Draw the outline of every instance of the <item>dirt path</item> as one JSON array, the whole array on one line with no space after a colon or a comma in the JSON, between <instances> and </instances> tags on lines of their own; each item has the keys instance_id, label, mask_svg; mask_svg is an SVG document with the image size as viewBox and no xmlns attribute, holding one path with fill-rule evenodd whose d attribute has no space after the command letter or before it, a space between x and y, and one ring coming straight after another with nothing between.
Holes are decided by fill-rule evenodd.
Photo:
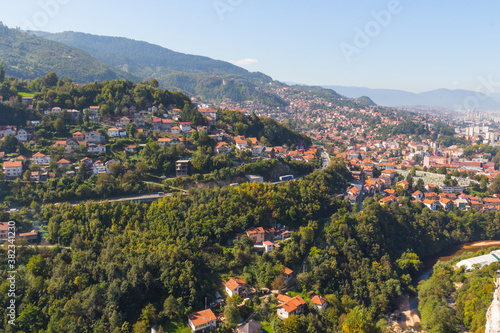
<instances>
[{"instance_id":1,"label":"dirt path","mask_svg":"<svg viewBox=\"0 0 500 333\"><path fill-rule=\"evenodd\" d=\"M393 324L393 328L395 326L399 326L403 332L409 329L413 329L413 331L420 331L420 319L418 311L418 302L416 299L410 300L409 295L400 296L400 297L395 301L401 314L398 320Z\"/></svg>"}]
</instances>

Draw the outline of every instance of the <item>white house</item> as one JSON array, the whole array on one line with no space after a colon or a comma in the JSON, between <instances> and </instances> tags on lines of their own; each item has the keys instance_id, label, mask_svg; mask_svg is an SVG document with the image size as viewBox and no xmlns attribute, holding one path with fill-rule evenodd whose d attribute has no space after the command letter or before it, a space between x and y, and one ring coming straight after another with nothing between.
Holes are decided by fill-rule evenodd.
<instances>
[{"instance_id":1,"label":"white house","mask_svg":"<svg viewBox=\"0 0 500 333\"><path fill-rule=\"evenodd\" d=\"M89 143L101 143L103 140L102 134L96 131L92 131L90 132L85 134L85 141Z\"/></svg>"},{"instance_id":2,"label":"white house","mask_svg":"<svg viewBox=\"0 0 500 333\"><path fill-rule=\"evenodd\" d=\"M16 135L17 131L17 127L15 126L0 126L0 138L2 138L9 135Z\"/></svg>"},{"instance_id":3,"label":"white house","mask_svg":"<svg viewBox=\"0 0 500 333\"><path fill-rule=\"evenodd\" d=\"M277 310L277 314L280 319L285 319L292 315L298 315L302 313L303 313L304 309L305 302L300 296L296 296L284 304L278 305Z\"/></svg>"},{"instance_id":4,"label":"white house","mask_svg":"<svg viewBox=\"0 0 500 333\"><path fill-rule=\"evenodd\" d=\"M108 130L108 136L113 137L125 137L126 135L126 131L124 129L118 128L111 128L109 129Z\"/></svg>"},{"instance_id":5,"label":"white house","mask_svg":"<svg viewBox=\"0 0 500 333\"><path fill-rule=\"evenodd\" d=\"M26 142L28 141L29 133L24 129L19 129L16 134L16 138L20 141L22 142Z\"/></svg>"},{"instance_id":6,"label":"white house","mask_svg":"<svg viewBox=\"0 0 500 333\"><path fill-rule=\"evenodd\" d=\"M103 145L97 145L93 143L92 143L88 145L88 152L90 153L105 154L106 152L106 147Z\"/></svg>"},{"instance_id":7,"label":"white house","mask_svg":"<svg viewBox=\"0 0 500 333\"><path fill-rule=\"evenodd\" d=\"M10 162L12 161L7 161L3 163L3 171L4 175L8 178L12 178L21 177L22 175L22 161L16 161Z\"/></svg>"},{"instance_id":8,"label":"white house","mask_svg":"<svg viewBox=\"0 0 500 333\"><path fill-rule=\"evenodd\" d=\"M191 130L191 123L189 122L180 122L179 125L181 131L183 132L187 132Z\"/></svg>"},{"instance_id":9,"label":"white house","mask_svg":"<svg viewBox=\"0 0 500 333\"><path fill-rule=\"evenodd\" d=\"M51 157L39 152L38 152L32 156L34 164L49 164L50 162Z\"/></svg>"},{"instance_id":10,"label":"white house","mask_svg":"<svg viewBox=\"0 0 500 333\"><path fill-rule=\"evenodd\" d=\"M243 294L246 290L247 288L245 282L239 279L230 279L225 285L225 287L227 294L231 297L236 294L239 295Z\"/></svg>"},{"instance_id":11,"label":"white house","mask_svg":"<svg viewBox=\"0 0 500 333\"><path fill-rule=\"evenodd\" d=\"M265 253L271 253L274 248L274 244L271 242L266 240L262 243L264 246Z\"/></svg>"},{"instance_id":12,"label":"white house","mask_svg":"<svg viewBox=\"0 0 500 333\"><path fill-rule=\"evenodd\" d=\"M265 146L257 145L258 146L254 146L250 149L252 149L252 155L255 156L261 156L266 147Z\"/></svg>"},{"instance_id":13,"label":"white house","mask_svg":"<svg viewBox=\"0 0 500 333\"><path fill-rule=\"evenodd\" d=\"M425 199L423 202L425 206L432 210L436 210L436 201L428 199Z\"/></svg>"},{"instance_id":14,"label":"white house","mask_svg":"<svg viewBox=\"0 0 500 333\"><path fill-rule=\"evenodd\" d=\"M223 142L218 142L214 149L215 153L219 154L220 153L227 153L231 152L232 148L227 144L229 143Z\"/></svg>"},{"instance_id":15,"label":"white house","mask_svg":"<svg viewBox=\"0 0 500 333\"><path fill-rule=\"evenodd\" d=\"M188 324L192 331L193 332L199 332L212 331L216 329L216 317L214 313L209 309L205 310L194 313L188 315Z\"/></svg>"},{"instance_id":16,"label":"white house","mask_svg":"<svg viewBox=\"0 0 500 333\"><path fill-rule=\"evenodd\" d=\"M106 167L102 161L99 160L95 162L92 167L93 171L94 174L103 173L101 172L106 172Z\"/></svg>"},{"instance_id":17,"label":"white house","mask_svg":"<svg viewBox=\"0 0 500 333\"><path fill-rule=\"evenodd\" d=\"M169 139L171 138L159 138L157 144L161 147L169 146L171 140Z\"/></svg>"},{"instance_id":18,"label":"white house","mask_svg":"<svg viewBox=\"0 0 500 333\"><path fill-rule=\"evenodd\" d=\"M311 299L311 303L312 303L316 306L319 311L322 311L326 309L328 305L327 301L324 297L316 295Z\"/></svg>"}]
</instances>

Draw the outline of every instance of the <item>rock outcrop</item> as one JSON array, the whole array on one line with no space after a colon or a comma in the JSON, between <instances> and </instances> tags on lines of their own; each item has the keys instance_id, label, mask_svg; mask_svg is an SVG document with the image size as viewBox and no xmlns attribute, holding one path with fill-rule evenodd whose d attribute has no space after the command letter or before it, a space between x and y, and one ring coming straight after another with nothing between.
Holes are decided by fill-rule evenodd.
<instances>
[{"instance_id":1,"label":"rock outcrop","mask_svg":"<svg viewBox=\"0 0 500 333\"><path fill-rule=\"evenodd\" d=\"M487 322L486 325L485 333L500 333L500 288L497 288L494 293L494 297L492 303L489 308L486 315Z\"/></svg>"}]
</instances>

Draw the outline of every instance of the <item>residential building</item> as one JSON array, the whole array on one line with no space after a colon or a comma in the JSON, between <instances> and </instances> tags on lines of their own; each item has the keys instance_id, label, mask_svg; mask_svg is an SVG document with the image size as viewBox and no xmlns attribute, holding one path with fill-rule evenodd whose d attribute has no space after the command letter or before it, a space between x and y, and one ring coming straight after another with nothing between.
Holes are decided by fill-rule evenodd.
<instances>
[{"instance_id":1,"label":"residential building","mask_svg":"<svg viewBox=\"0 0 500 333\"><path fill-rule=\"evenodd\" d=\"M285 303L277 306L277 314L279 318L283 320L287 318L292 315L298 315L304 312L305 301L299 296L297 296L292 298L292 299Z\"/></svg>"},{"instance_id":2,"label":"residential building","mask_svg":"<svg viewBox=\"0 0 500 333\"><path fill-rule=\"evenodd\" d=\"M176 177L184 177L188 176L190 167L190 161L188 160L180 160L176 161Z\"/></svg>"},{"instance_id":3,"label":"residential building","mask_svg":"<svg viewBox=\"0 0 500 333\"><path fill-rule=\"evenodd\" d=\"M312 303L316 306L319 311L323 311L327 308L328 304L326 298L316 295L311 299L311 303Z\"/></svg>"},{"instance_id":4,"label":"residential building","mask_svg":"<svg viewBox=\"0 0 500 333\"><path fill-rule=\"evenodd\" d=\"M245 283L245 282L240 279L230 279L225 285L225 289L228 295L231 297L234 295L239 295L241 296L246 294L247 287Z\"/></svg>"},{"instance_id":5,"label":"residential building","mask_svg":"<svg viewBox=\"0 0 500 333\"><path fill-rule=\"evenodd\" d=\"M262 243L264 246L264 252L267 253L271 253L274 248L274 243L272 243L272 242L267 240Z\"/></svg>"},{"instance_id":6,"label":"residential building","mask_svg":"<svg viewBox=\"0 0 500 333\"><path fill-rule=\"evenodd\" d=\"M72 134L72 138L77 141L84 141L85 139L85 135L82 133L78 131Z\"/></svg>"},{"instance_id":7,"label":"residential building","mask_svg":"<svg viewBox=\"0 0 500 333\"><path fill-rule=\"evenodd\" d=\"M96 174L106 172L106 167L102 161L98 160L99 161L94 162L93 167L92 165L93 173Z\"/></svg>"},{"instance_id":8,"label":"residential building","mask_svg":"<svg viewBox=\"0 0 500 333\"><path fill-rule=\"evenodd\" d=\"M214 149L215 153L230 153L232 149L228 144L229 143L223 142L218 142Z\"/></svg>"},{"instance_id":9,"label":"residential building","mask_svg":"<svg viewBox=\"0 0 500 333\"><path fill-rule=\"evenodd\" d=\"M38 230L34 229L29 232L25 233L22 233L18 234L18 238L22 239L20 240L24 240L28 241L29 244L36 243L38 240L38 234L39 234Z\"/></svg>"},{"instance_id":10,"label":"residential building","mask_svg":"<svg viewBox=\"0 0 500 333\"><path fill-rule=\"evenodd\" d=\"M3 163L3 173L6 178L14 178L21 177L22 175L22 167L23 165L21 161L7 161Z\"/></svg>"},{"instance_id":11,"label":"residential building","mask_svg":"<svg viewBox=\"0 0 500 333\"><path fill-rule=\"evenodd\" d=\"M205 310L194 313L188 315L188 324L192 331L198 333L212 331L216 330L216 317L214 313L210 309Z\"/></svg>"},{"instance_id":12,"label":"residential building","mask_svg":"<svg viewBox=\"0 0 500 333\"><path fill-rule=\"evenodd\" d=\"M424 201L423 199L423 204L427 207L432 210L436 210L436 201L427 199L425 199Z\"/></svg>"},{"instance_id":13,"label":"residential building","mask_svg":"<svg viewBox=\"0 0 500 333\"><path fill-rule=\"evenodd\" d=\"M71 164L71 162L63 158L56 162L57 166L64 169L68 168Z\"/></svg>"},{"instance_id":14,"label":"residential building","mask_svg":"<svg viewBox=\"0 0 500 333\"><path fill-rule=\"evenodd\" d=\"M454 204L453 206L453 201L450 200L446 198L441 198L439 201L439 203L445 211L449 211L453 210Z\"/></svg>"},{"instance_id":15,"label":"residential building","mask_svg":"<svg viewBox=\"0 0 500 333\"><path fill-rule=\"evenodd\" d=\"M9 228L9 223L7 222L0 222L0 243L8 238ZM15 230L17 230L17 228L13 225ZM12 229L11 230L12 232Z\"/></svg>"},{"instance_id":16,"label":"residential building","mask_svg":"<svg viewBox=\"0 0 500 333\"><path fill-rule=\"evenodd\" d=\"M157 142L160 147L170 146L169 145L171 140L169 139L171 138L159 138Z\"/></svg>"},{"instance_id":17,"label":"residential building","mask_svg":"<svg viewBox=\"0 0 500 333\"><path fill-rule=\"evenodd\" d=\"M189 122L180 122L179 125L181 131L183 132L187 132L191 130L191 123Z\"/></svg>"},{"instance_id":18,"label":"residential building","mask_svg":"<svg viewBox=\"0 0 500 333\"><path fill-rule=\"evenodd\" d=\"M265 232L264 228L260 227L256 227L254 228L248 229L246 232L246 234L254 243L255 244L264 242L265 238Z\"/></svg>"},{"instance_id":19,"label":"residential building","mask_svg":"<svg viewBox=\"0 0 500 333\"><path fill-rule=\"evenodd\" d=\"M288 282L293 278L293 274L294 274L293 270L289 269L290 268L285 267L283 275L286 281L287 282Z\"/></svg>"},{"instance_id":20,"label":"residential building","mask_svg":"<svg viewBox=\"0 0 500 333\"><path fill-rule=\"evenodd\" d=\"M38 165L49 164L50 162L51 157L42 153L38 152L32 156L33 162Z\"/></svg>"},{"instance_id":21,"label":"residential building","mask_svg":"<svg viewBox=\"0 0 500 333\"><path fill-rule=\"evenodd\" d=\"M85 141L89 143L94 143L98 144L105 140L104 139L100 132L95 131L91 131L91 132L85 134Z\"/></svg>"},{"instance_id":22,"label":"residential building","mask_svg":"<svg viewBox=\"0 0 500 333\"><path fill-rule=\"evenodd\" d=\"M31 133L24 129L19 129L16 134L15 137L19 140L17 141L26 142L28 141Z\"/></svg>"},{"instance_id":23,"label":"residential building","mask_svg":"<svg viewBox=\"0 0 500 333\"><path fill-rule=\"evenodd\" d=\"M259 333L263 332L263 325L256 321L252 319L246 323L240 325L236 328L236 332L239 333Z\"/></svg>"},{"instance_id":24,"label":"residential building","mask_svg":"<svg viewBox=\"0 0 500 333\"><path fill-rule=\"evenodd\" d=\"M91 144L88 145L88 151L89 153L100 154L105 154L106 152L106 148L104 145L91 143Z\"/></svg>"},{"instance_id":25,"label":"residential building","mask_svg":"<svg viewBox=\"0 0 500 333\"><path fill-rule=\"evenodd\" d=\"M108 136L113 137L125 137L126 135L126 131L124 129L120 128L111 128L109 129L108 130Z\"/></svg>"},{"instance_id":26,"label":"residential building","mask_svg":"<svg viewBox=\"0 0 500 333\"><path fill-rule=\"evenodd\" d=\"M17 127L15 126L0 126L0 138L2 138L9 135L15 136L17 132Z\"/></svg>"}]
</instances>

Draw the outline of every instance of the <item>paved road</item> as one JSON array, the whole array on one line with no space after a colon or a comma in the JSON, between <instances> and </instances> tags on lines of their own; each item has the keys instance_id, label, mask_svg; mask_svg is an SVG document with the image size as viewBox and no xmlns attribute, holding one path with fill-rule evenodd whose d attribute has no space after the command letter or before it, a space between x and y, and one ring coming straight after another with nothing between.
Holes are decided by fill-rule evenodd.
<instances>
[{"instance_id":1,"label":"paved road","mask_svg":"<svg viewBox=\"0 0 500 333\"><path fill-rule=\"evenodd\" d=\"M320 170L327 168L331 161L330 157L328 153L323 151L321 154L323 162L321 168L320 166Z\"/></svg>"}]
</instances>

